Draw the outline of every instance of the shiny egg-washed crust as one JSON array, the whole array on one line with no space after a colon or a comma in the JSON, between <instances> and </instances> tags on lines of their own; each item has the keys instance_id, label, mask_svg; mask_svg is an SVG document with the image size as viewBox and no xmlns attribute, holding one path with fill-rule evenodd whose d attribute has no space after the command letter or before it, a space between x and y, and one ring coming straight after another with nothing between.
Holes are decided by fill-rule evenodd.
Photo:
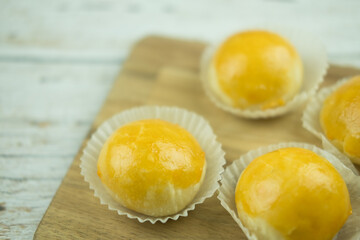
<instances>
[{"instance_id":1,"label":"shiny egg-washed crust","mask_svg":"<svg viewBox=\"0 0 360 240\"><path fill-rule=\"evenodd\" d=\"M321 126L327 138L331 141L341 150L351 157L351 158L355 163L360 164L360 76L355 76L337 89L325 99L320 115L320 120Z\"/></svg>"},{"instance_id":2,"label":"shiny egg-washed crust","mask_svg":"<svg viewBox=\"0 0 360 240\"><path fill-rule=\"evenodd\" d=\"M235 199L239 217L250 231L255 233L259 239L275 239L298 240L308 239L331 240L341 228L352 211L350 203L349 193L345 183L341 176L331 164L324 158L307 149L290 147L277 150L263 155L255 159L249 164L240 177L236 188Z\"/></svg>"},{"instance_id":3,"label":"shiny egg-washed crust","mask_svg":"<svg viewBox=\"0 0 360 240\"><path fill-rule=\"evenodd\" d=\"M153 216L163 216L176 213L187 205L193 198L200 187L203 178L204 178L206 166L205 161L205 154L196 140L190 133L178 125L161 120L152 119L133 122L121 127L107 140L102 149L98 161L98 174L102 182L114 198L123 205L128 208L138 212Z\"/></svg>"},{"instance_id":4,"label":"shiny egg-washed crust","mask_svg":"<svg viewBox=\"0 0 360 240\"><path fill-rule=\"evenodd\" d=\"M274 33L263 31L246 31L234 35L227 39L219 48L214 56L210 70L210 85L215 93L225 102L234 107L242 109L266 109L279 107L283 105L294 97L300 89L303 79L303 68L301 59L293 46L283 38Z\"/></svg>"}]
</instances>

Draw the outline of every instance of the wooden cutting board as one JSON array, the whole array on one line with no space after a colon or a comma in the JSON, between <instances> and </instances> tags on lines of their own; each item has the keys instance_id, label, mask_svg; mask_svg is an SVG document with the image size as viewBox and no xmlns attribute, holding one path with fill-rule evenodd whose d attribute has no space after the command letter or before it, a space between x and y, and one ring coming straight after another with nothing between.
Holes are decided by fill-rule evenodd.
<instances>
[{"instance_id":1,"label":"wooden cutting board","mask_svg":"<svg viewBox=\"0 0 360 240\"><path fill-rule=\"evenodd\" d=\"M96 118L88 136L88 138L103 121L122 110L141 105L159 105L178 106L198 113L208 119L223 146L228 164L251 149L271 144L288 141L306 142L320 146L320 141L308 132L302 128L301 119L302 109L281 117L265 120L246 120L229 114L215 107L205 95L199 79L199 63L200 57L205 47L205 43L166 38L155 36L151 36L143 39L134 46L103 106ZM137 221L123 216L119 216L116 212L108 210L106 206L101 205L80 174L79 159L87 137L38 227L34 239L246 239L241 230L226 211L222 207L215 196L198 205L195 210L190 212L188 217L174 221L170 220L165 224L160 223L152 224L147 222L142 224ZM323 85L328 85L343 77L360 74L360 69L331 66L325 81Z\"/></svg>"}]
</instances>

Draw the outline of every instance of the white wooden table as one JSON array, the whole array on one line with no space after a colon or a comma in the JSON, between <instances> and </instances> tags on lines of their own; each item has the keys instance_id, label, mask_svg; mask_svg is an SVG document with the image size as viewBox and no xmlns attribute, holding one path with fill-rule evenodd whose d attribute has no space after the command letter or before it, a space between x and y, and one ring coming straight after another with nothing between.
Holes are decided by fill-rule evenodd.
<instances>
[{"instance_id":1,"label":"white wooden table","mask_svg":"<svg viewBox=\"0 0 360 240\"><path fill-rule=\"evenodd\" d=\"M360 67L360 1L356 0L306 0L259 0L245 1L223 0L209 1L205 0L193 1L157 0L153 1L107 0L52 0L24 1L0 0L0 239L31 239L41 219L80 145L115 78L132 44L140 38L148 34L160 34L178 37L210 41L239 28L270 23L299 28L316 33L327 46L330 62Z\"/></svg>"}]
</instances>

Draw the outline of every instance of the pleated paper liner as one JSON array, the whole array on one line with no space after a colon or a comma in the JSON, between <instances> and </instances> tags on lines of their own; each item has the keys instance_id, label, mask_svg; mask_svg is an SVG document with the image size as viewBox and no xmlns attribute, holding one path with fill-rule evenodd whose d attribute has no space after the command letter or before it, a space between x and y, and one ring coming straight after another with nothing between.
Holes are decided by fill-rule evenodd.
<instances>
[{"instance_id":1,"label":"pleated paper liner","mask_svg":"<svg viewBox=\"0 0 360 240\"><path fill-rule=\"evenodd\" d=\"M342 228L334 239L341 240L354 240L360 238L360 177L356 175L340 161L337 157L330 153L315 146L303 143L298 143L291 142L287 143L282 143L260 148L249 152L243 155L237 160L236 160L229 166L226 169L222 175L221 186L219 189L218 199L220 200L221 204L229 213L245 234L249 240L256 240L258 239L255 234L249 231L242 223L238 216L235 201L235 191L238 180L241 174L252 160L262 155L276 150L281 148L292 147L297 147L310 150L327 159L336 169L341 175L345 181L350 194L350 198L352 206L352 213Z\"/></svg>"},{"instance_id":2,"label":"pleated paper liner","mask_svg":"<svg viewBox=\"0 0 360 240\"><path fill-rule=\"evenodd\" d=\"M239 109L225 103L211 88L209 79L212 58L216 50L221 45L218 43L209 44L203 54L201 61L201 80L206 94L216 106L224 110L240 117L257 119L260 118L268 118L282 115L298 108L302 104L306 102L306 100L316 92L326 73L328 67L326 50L324 46L318 38L309 33L297 29L272 26L257 26L256 28L248 29L241 29L238 31L253 30L267 30L276 33L289 41L296 49L303 63L304 72L303 81L300 91L289 101L284 105L279 107L262 110Z\"/></svg>"},{"instance_id":3,"label":"pleated paper liner","mask_svg":"<svg viewBox=\"0 0 360 240\"><path fill-rule=\"evenodd\" d=\"M336 148L336 147L325 135L321 127L320 122L320 112L322 108L323 103L328 96L346 82L348 81L348 79L344 79L339 81L335 84L329 87L323 88L313 97L311 98L306 107L303 114L302 121L303 127L313 134L322 141L323 148L328 151L339 157L340 160L357 175L359 175L359 173L349 158Z\"/></svg>"},{"instance_id":4,"label":"pleated paper liner","mask_svg":"<svg viewBox=\"0 0 360 240\"><path fill-rule=\"evenodd\" d=\"M154 223L159 221L164 223L170 219L176 220L180 217L187 217L189 211L194 210L196 205L203 203L205 199L211 197L219 187L220 176L224 169L223 166L225 164L224 153L220 143L216 140L216 136L208 122L202 117L195 113L175 107L144 106L146 107L139 107L127 110L117 114L102 124L91 137L84 150L81 159L81 173L84 177L85 181L89 183L90 189L94 190L94 195L100 199L100 203L108 206L108 209L116 211L120 215L125 215L130 218L137 219L140 223L147 221ZM178 124L191 133L196 139L205 153L206 159L206 171L205 178L197 194L190 204L184 209L173 215L161 217L154 217L145 215L126 208L114 200L104 187L100 179L97 174L97 162L99 154L104 143L112 133L120 127L128 123L143 119L160 119Z\"/></svg>"}]
</instances>

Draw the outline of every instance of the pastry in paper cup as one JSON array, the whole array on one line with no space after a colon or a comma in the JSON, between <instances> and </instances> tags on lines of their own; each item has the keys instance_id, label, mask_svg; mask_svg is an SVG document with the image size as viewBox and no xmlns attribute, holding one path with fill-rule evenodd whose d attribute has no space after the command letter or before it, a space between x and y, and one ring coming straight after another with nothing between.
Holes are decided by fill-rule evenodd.
<instances>
[{"instance_id":1,"label":"pastry in paper cup","mask_svg":"<svg viewBox=\"0 0 360 240\"><path fill-rule=\"evenodd\" d=\"M338 224L341 228L333 238L343 240L358 239L360 235L360 184L360 177L356 175L349 169L335 156L315 146L303 143L291 142L276 144L250 151L242 156L227 167L222 175L221 185L218 196L222 206L227 210L249 240L274 239L293 239L288 236L284 237L285 233L291 235L302 234L299 229L310 229L315 227L304 219L322 218L323 223L317 222L317 229L313 229L304 234L309 234L313 231L328 231L333 231L335 225L327 226L326 222L330 221L327 216L317 216L316 213L330 211L330 214L336 213L342 215L343 219L348 216L344 225ZM261 158L267 155L269 159L273 159L271 154L280 154L289 149L304 151L304 154L310 154L322 160L303 164L304 168L297 168L292 166L293 161L290 162L285 154L281 161L284 165L278 165L280 169L271 175L271 169L274 165ZM249 208L261 209L264 214L260 216L255 214L251 221L239 217L238 212L238 189L244 195L248 194L252 200ZM267 171L259 172L261 180L263 175L269 181L256 181L248 184L246 188L237 189L242 175L259 179L258 173L249 175L249 171L244 175L244 171L251 163L252 168L261 162ZM290 169L291 173L284 171L290 181L282 185L273 184L269 175L274 176L288 163L286 169ZM334 183L339 185L340 193L345 197L340 202L338 194L335 198L327 193L326 186ZM294 185L292 181L303 183L302 181L311 181L304 185L312 186L314 180L314 186L320 186L320 190L305 190L309 195L303 193L303 184ZM330 169L332 175L322 172L326 168ZM280 197L272 198L277 193L276 188L281 193ZM259 196L269 195L258 203ZM256 193L262 193L257 196L252 195L254 188ZM257 229L248 223L257 223ZM329 214L336 222L339 218ZM281 194L285 185L285 195ZM289 211L289 206L297 208ZM306 161L307 155L300 158ZM280 221L274 222L273 216ZM292 227L294 222L299 225ZM297 239L311 239L309 238L293 238ZM322 206L329 206L328 210ZM303 175L305 178L296 178ZM299 209L308 209L303 212ZM280 182L283 177L279 175ZM279 190L276 186L281 186ZM269 210L266 206L271 206ZM250 230L247 226L252 226ZM299 204L308 204L302 206ZM349 191L341 191L345 189Z\"/></svg>"},{"instance_id":2,"label":"pastry in paper cup","mask_svg":"<svg viewBox=\"0 0 360 240\"><path fill-rule=\"evenodd\" d=\"M294 29L274 27L262 27L239 32L227 38L220 44L210 44L203 53L201 61L201 80L206 94L216 106L237 116L256 119L273 117L281 115L295 109L315 93L323 79L328 66L325 48L318 38L308 33Z\"/></svg>"},{"instance_id":3,"label":"pastry in paper cup","mask_svg":"<svg viewBox=\"0 0 360 240\"><path fill-rule=\"evenodd\" d=\"M211 197L218 188L221 174L225 163L224 153L209 123L202 117L186 110L175 107L144 106L126 110L115 115L100 125L91 137L84 149L80 165L81 173L89 184L90 189L94 190L94 195L100 199L100 203L108 206L109 210L117 211L117 213L142 222L148 221L152 223L159 221L163 223L170 219L176 220L180 217L186 217L190 211L195 209L195 205L200 204L207 198ZM195 158L204 158L203 162L193 162ZM137 199L130 208L126 207L133 199ZM148 204L164 204L164 207L152 206ZM127 150L132 147L137 148L132 153ZM142 206L145 211L138 211L137 206ZM190 174L198 174L189 181ZM144 146L149 146L153 148L148 151ZM153 143L153 138L161 139ZM174 139L181 142L170 143ZM187 148L195 147L187 153ZM142 155L143 159L139 159ZM162 169L158 169L160 165Z\"/></svg>"},{"instance_id":4,"label":"pastry in paper cup","mask_svg":"<svg viewBox=\"0 0 360 240\"><path fill-rule=\"evenodd\" d=\"M360 157L349 154L344 144L351 145L347 139L354 139L351 137L357 134L350 131L353 130L360 129L359 115L360 113L359 100L356 102L352 102L352 100L342 96L337 96L338 92L342 94L346 94L346 90L345 87L351 91L354 91L352 98L356 98L357 92L360 85L360 76L352 78L348 78L340 80L332 86L323 88L313 97L309 101L304 111L302 118L303 127L320 139L324 148L329 151L336 154L340 151L348 157L341 157L341 159L345 165L354 171L358 176L358 172L351 162L360 164ZM350 80L358 78L358 87L357 89L352 86L349 86ZM360 150L360 138L358 135L358 144L351 147L354 149ZM346 137L343 140L339 139L339 133ZM347 101L348 106L345 106L341 103ZM326 129L332 134L330 135L327 134L324 129ZM325 120L328 121L327 126L323 125ZM349 105L354 105L353 109L348 108ZM337 148L339 151L337 151L333 148ZM352 126L348 126L349 122ZM330 140L328 136L332 136ZM356 140L351 142L356 143ZM333 134L334 130L336 135Z\"/></svg>"}]
</instances>

